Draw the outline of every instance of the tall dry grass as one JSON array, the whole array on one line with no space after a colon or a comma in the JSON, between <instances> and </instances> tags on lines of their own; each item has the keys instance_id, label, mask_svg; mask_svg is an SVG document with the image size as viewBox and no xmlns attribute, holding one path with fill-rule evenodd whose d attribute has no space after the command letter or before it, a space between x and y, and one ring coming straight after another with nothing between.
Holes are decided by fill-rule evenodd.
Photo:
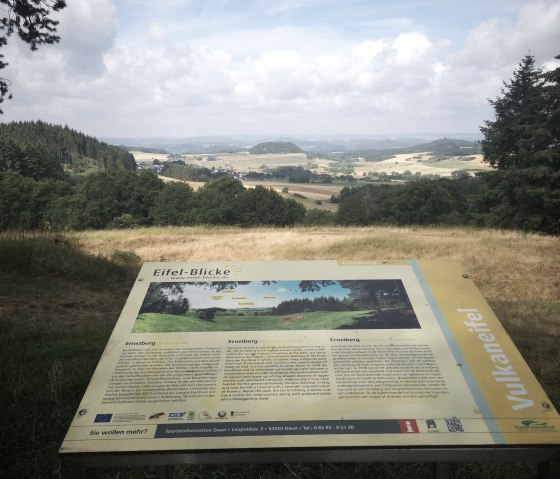
<instances>
[{"instance_id":1,"label":"tall dry grass","mask_svg":"<svg viewBox=\"0 0 560 479\"><path fill-rule=\"evenodd\" d=\"M166 227L129 230L97 231L75 233L71 235L87 252L108 257L116 250L133 251L144 261L199 261L222 260L233 261L264 260L333 259L452 259L461 261L487 298L518 301L528 297L543 301L556 300L560 295L560 238L519 232L460 228L386 227L354 228L334 227L277 229L207 228L203 227L181 228Z\"/></svg>"}]
</instances>

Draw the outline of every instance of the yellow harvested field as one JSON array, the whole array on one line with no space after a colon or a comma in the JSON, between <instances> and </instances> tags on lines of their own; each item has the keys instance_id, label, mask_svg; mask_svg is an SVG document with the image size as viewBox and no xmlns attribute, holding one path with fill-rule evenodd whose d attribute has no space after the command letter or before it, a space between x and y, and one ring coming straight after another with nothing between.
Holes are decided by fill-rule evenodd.
<instances>
[{"instance_id":1,"label":"yellow harvested field","mask_svg":"<svg viewBox=\"0 0 560 479\"><path fill-rule=\"evenodd\" d=\"M390 172L403 173L409 170L412 174L419 172L423 175L428 174L434 174L442 176L450 176L453 171L462 170L491 170L490 166L482 161L482 155L472 155L475 159L468 161L463 160L458 157L440 161L434 163L432 154L428 152L418 153L401 154L397 155L393 158L377 162L367 162L360 160L355 168L356 176L361 177L364 173L373 172L392 174Z\"/></svg>"},{"instance_id":2,"label":"yellow harvested field","mask_svg":"<svg viewBox=\"0 0 560 479\"><path fill-rule=\"evenodd\" d=\"M203 187L206 184L203 182L187 181L173 178L160 175L157 176L164 182L167 183L179 182L188 184L195 191Z\"/></svg>"},{"instance_id":3,"label":"yellow harvested field","mask_svg":"<svg viewBox=\"0 0 560 479\"><path fill-rule=\"evenodd\" d=\"M210 168L212 167L219 168L233 169L238 172L261 171L263 164L268 168L275 168L281 166L305 166L308 162L306 155L302 153L270 154L254 155L247 152L239 152L237 153L221 153L198 155L189 155L184 159L187 163ZM211 161L207 160L208 156L216 158Z\"/></svg>"},{"instance_id":4,"label":"yellow harvested field","mask_svg":"<svg viewBox=\"0 0 560 479\"><path fill-rule=\"evenodd\" d=\"M166 154L152 153L148 153L136 151L129 151L134 157L136 162L141 163L152 163L156 159L163 162L168 160L168 155Z\"/></svg>"}]
</instances>

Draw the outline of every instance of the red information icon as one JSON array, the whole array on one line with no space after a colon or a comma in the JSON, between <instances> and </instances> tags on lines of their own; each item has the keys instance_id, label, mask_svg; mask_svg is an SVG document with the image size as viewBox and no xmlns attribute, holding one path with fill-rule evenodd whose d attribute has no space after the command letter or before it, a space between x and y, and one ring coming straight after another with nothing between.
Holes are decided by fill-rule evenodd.
<instances>
[{"instance_id":1,"label":"red information icon","mask_svg":"<svg viewBox=\"0 0 560 479\"><path fill-rule=\"evenodd\" d=\"M412 419L406 419L402 420L399 420L400 429L401 433L419 433L419 431L416 420Z\"/></svg>"}]
</instances>

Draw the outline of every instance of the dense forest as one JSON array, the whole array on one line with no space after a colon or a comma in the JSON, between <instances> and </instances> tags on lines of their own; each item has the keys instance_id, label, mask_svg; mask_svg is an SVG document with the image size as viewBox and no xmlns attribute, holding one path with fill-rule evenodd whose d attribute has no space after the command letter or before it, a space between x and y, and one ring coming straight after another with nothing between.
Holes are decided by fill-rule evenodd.
<instances>
[{"instance_id":1,"label":"dense forest","mask_svg":"<svg viewBox=\"0 0 560 479\"><path fill-rule=\"evenodd\" d=\"M135 171L134 159L127 153L69 129L38 122L0 125L0 229L64 229L118 228L155 225L187 225L198 224L256 226L263 225L286 226L297 224L371 225L376 224L413 225L471 225L537 231L549 234L560 234L560 67L546 72L536 69L532 55L523 59L510 82L504 84L500 97L490 101L496 115L481 128L484 138L480 145L484 158L495 170L471 177L466 173L438 179L414 178L402 185L390 186L382 184L346 187L331 201L338 204L338 212L306 210L302 205L262 186L246 190L240 181L223 172L207 169L196 169L180 163L169 163L166 172L192 181L195 174L207 184L196 192L185 183L165 183L150 171ZM291 182L330 181L300 167L280 167L270 171L271 178L280 178ZM449 154L456 149L472 148L464 143L445 140L437 144ZM87 175L72 175L68 173L85 168L84 164L97 170Z\"/></svg>"},{"instance_id":2,"label":"dense forest","mask_svg":"<svg viewBox=\"0 0 560 479\"><path fill-rule=\"evenodd\" d=\"M37 179L57 177L64 171L75 173L80 173L93 170L106 171L121 169L135 170L136 166L134 158L129 152L118 147L101 142L94 138L69 128L53 125L40 121L34 122L14 122L0 124L0 171L9 170L21 172L23 176L30 176Z\"/></svg>"}]
</instances>

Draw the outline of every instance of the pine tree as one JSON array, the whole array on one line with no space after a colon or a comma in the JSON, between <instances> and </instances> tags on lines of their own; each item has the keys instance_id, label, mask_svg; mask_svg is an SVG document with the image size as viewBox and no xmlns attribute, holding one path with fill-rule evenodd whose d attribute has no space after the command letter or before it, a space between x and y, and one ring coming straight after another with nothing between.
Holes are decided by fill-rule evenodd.
<instances>
[{"instance_id":1,"label":"pine tree","mask_svg":"<svg viewBox=\"0 0 560 479\"><path fill-rule=\"evenodd\" d=\"M547 116L547 126L550 136L550 142L549 146L542 156L543 163L544 162L552 167L557 171L560 171L560 66L547 72L543 75L545 82L544 87L545 105ZM560 62L560 54L554 58Z\"/></svg>"},{"instance_id":2,"label":"pine tree","mask_svg":"<svg viewBox=\"0 0 560 479\"><path fill-rule=\"evenodd\" d=\"M472 200L472 215L478 222L489 226L539 231L551 234L560 234L560 66L546 74L535 68L533 56L526 56L521 62L510 83L505 83L501 97L489 102L495 109L494 121L487 121L481 130L484 135L482 146L484 159L497 170L479 175L484 191Z\"/></svg>"},{"instance_id":3,"label":"pine tree","mask_svg":"<svg viewBox=\"0 0 560 479\"><path fill-rule=\"evenodd\" d=\"M485 126L480 128L484 138L482 145L484 160L494 167L501 170L514 167L529 167L539 163L538 152L547 148L550 142L550 135L547 130L547 118L544 106L544 95L542 75L542 71L535 68L534 58L528 54L522 61L513 75L513 79L501 89L502 96L494 100L488 100L495 110L495 119L491 121L485 121Z\"/></svg>"}]
</instances>

